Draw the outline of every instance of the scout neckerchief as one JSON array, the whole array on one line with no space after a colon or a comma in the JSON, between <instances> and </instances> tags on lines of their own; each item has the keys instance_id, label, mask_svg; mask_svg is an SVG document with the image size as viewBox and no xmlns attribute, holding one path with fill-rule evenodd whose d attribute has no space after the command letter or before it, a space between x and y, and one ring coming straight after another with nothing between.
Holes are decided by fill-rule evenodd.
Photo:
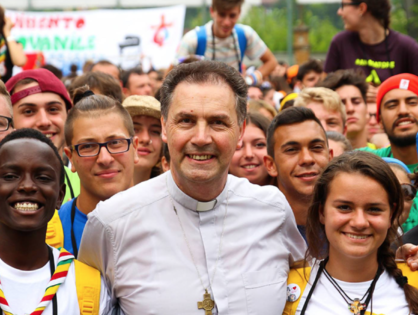
<instances>
[{"instance_id":1,"label":"scout neckerchief","mask_svg":"<svg viewBox=\"0 0 418 315\"><path fill-rule=\"evenodd\" d=\"M5 38L0 33L0 79L5 76L7 72L6 63L6 54L7 48Z\"/></svg>"},{"instance_id":2,"label":"scout neckerchief","mask_svg":"<svg viewBox=\"0 0 418 315\"><path fill-rule=\"evenodd\" d=\"M48 284L44 295L39 304L36 308L30 315L41 315L45 309L54 298L56 299L56 294L60 286L65 280L72 262L74 260L74 256L63 248L61 247L57 266ZM2 286L0 281L0 306L5 315L14 315L6 299ZM50 255L50 264L54 265L53 259L53 255ZM51 254L53 252L48 245ZM55 303L54 308L57 308Z\"/></svg>"}]
</instances>

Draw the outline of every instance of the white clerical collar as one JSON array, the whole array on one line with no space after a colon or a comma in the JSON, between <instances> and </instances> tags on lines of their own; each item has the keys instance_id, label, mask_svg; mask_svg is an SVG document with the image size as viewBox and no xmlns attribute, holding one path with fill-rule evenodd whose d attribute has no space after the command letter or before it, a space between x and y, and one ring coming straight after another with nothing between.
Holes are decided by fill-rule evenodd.
<instances>
[{"instance_id":1,"label":"white clerical collar","mask_svg":"<svg viewBox=\"0 0 418 315\"><path fill-rule=\"evenodd\" d=\"M177 202L186 208L199 212L203 212L213 210L216 206L221 204L225 199L227 190L225 184L225 187L221 194L217 196L217 198L211 201L207 202L201 202L194 199L183 192L177 185L174 180L170 171L164 174L167 178L167 185L168 191L171 197Z\"/></svg>"},{"instance_id":2,"label":"white clerical collar","mask_svg":"<svg viewBox=\"0 0 418 315\"><path fill-rule=\"evenodd\" d=\"M196 211L201 212L212 210L216 205L217 201L216 199L208 202L199 202L198 200L197 204Z\"/></svg>"}]
</instances>

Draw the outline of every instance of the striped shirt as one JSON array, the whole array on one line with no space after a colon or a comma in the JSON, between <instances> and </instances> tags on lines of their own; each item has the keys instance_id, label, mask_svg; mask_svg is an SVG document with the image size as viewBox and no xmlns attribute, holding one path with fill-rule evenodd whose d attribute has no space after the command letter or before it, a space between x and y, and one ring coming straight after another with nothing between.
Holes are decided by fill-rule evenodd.
<instances>
[{"instance_id":1,"label":"striped shirt","mask_svg":"<svg viewBox=\"0 0 418 315\"><path fill-rule=\"evenodd\" d=\"M238 37L235 30L233 30L233 36L229 36L226 38L221 38L215 37L215 60L223 62L233 67L238 70L239 68L239 59L241 55L238 41ZM245 51L245 56L252 60L260 58L267 50L267 46L258 35L250 26L244 25L240 25L244 30L247 40L247 47ZM173 65L177 65L180 58L184 58L190 55L195 55L197 47L197 34L195 28L184 35L176 54L176 58ZM213 20L202 26L206 28L207 40L206 49L204 57L208 60L213 60L214 51L212 30Z\"/></svg>"}]
</instances>

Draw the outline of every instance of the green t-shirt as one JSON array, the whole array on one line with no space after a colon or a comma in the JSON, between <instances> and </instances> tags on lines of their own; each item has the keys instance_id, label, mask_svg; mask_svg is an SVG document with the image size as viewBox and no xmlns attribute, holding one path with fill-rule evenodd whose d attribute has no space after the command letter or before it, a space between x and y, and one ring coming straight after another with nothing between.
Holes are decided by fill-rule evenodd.
<instances>
[{"instance_id":1,"label":"green t-shirt","mask_svg":"<svg viewBox=\"0 0 418 315\"><path fill-rule=\"evenodd\" d=\"M73 173L69 168L65 166L65 171L67 175L65 178L66 189L66 193L63 202L63 204L68 201L72 199L71 193L70 186L67 180L67 178L70 180L72 191L73 189L74 197L77 197L80 193L80 180L77 173Z\"/></svg>"},{"instance_id":2,"label":"green t-shirt","mask_svg":"<svg viewBox=\"0 0 418 315\"><path fill-rule=\"evenodd\" d=\"M402 225L404 232L406 232L418 225L418 198L415 198L408 218L404 224ZM369 152L377 155L381 157L393 157L390 145L389 147L374 150L367 147L359 149L359 150ZM418 164L410 164L412 165L407 165L412 174L414 171L418 166ZM417 195L418 197L418 192Z\"/></svg>"}]
</instances>

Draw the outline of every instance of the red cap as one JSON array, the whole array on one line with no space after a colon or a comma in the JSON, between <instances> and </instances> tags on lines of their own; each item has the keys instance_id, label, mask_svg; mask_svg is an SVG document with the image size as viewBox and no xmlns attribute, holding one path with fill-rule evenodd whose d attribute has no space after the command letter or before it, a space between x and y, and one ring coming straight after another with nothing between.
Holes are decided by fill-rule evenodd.
<instances>
[{"instance_id":1,"label":"red cap","mask_svg":"<svg viewBox=\"0 0 418 315\"><path fill-rule=\"evenodd\" d=\"M403 74L399 74L391 77L384 81L378 90L377 97L377 109L376 118L379 123L380 120L380 108L383 97L390 91L395 89L399 89L408 90L418 95L418 76L412 75L414 74L405 73Z\"/></svg>"},{"instance_id":2,"label":"red cap","mask_svg":"<svg viewBox=\"0 0 418 315\"><path fill-rule=\"evenodd\" d=\"M36 69L34 70L27 70L20 73L16 75L9 79L5 85L8 91L11 95L11 100L13 105L21 99L30 95L38 93L49 92L57 94L65 101L67 110L71 109L73 105L70 99L67 91L64 85L53 73L48 70L44 69ZM36 80L40 86L31 87L12 94L11 93L17 83L22 80L29 78Z\"/></svg>"}]
</instances>

